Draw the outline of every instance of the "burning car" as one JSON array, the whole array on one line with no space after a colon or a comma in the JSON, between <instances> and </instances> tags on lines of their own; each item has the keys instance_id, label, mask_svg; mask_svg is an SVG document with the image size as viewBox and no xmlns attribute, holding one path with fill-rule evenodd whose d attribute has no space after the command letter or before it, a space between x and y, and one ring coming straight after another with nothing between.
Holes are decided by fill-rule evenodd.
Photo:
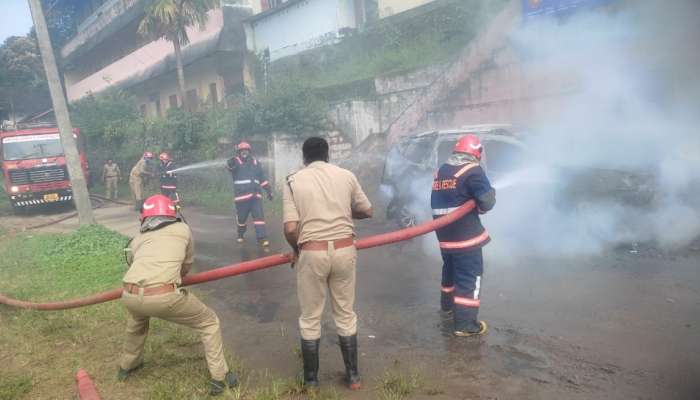
<instances>
[{"instance_id":1,"label":"burning car","mask_svg":"<svg viewBox=\"0 0 700 400\"><path fill-rule=\"evenodd\" d=\"M652 206L656 200L657 187L654 174L646 171L633 171L596 168L577 168L560 165L546 165L532 155L523 139L524 135L508 124L486 124L462 127L458 129L429 131L404 137L390 148L385 163L381 186L388 199L387 218L396 222L402 227L413 226L417 220L429 219L430 188L434 172L448 159L457 140L468 132L479 136L483 146L482 166L499 193L506 189L515 196L519 195L518 186L548 185L546 193L555 193L554 198L549 198L550 203L561 210L574 211L579 208L602 202L612 202L628 207L644 208Z\"/></svg>"},{"instance_id":2,"label":"burning car","mask_svg":"<svg viewBox=\"0 0 700 400\"><path fill-rule=\"evenodd\" d=\"M430 188L433 174L451 154L455 143L462 136L468 133L476 134L483 143L482 165L491 180L496 180L521 169L524 165L527 148L514 132L513 127L507 124L489 124L483 125L466 126L458 129L429 131L404 137L390 149L386 159L382 181L383 191L388 195L387 218L396 221L403 227L415 225L417 219L427 218L429 211L429 192L425 188ZM426 198L420 198L419 192Z\"/></svg>"}]
</instances>

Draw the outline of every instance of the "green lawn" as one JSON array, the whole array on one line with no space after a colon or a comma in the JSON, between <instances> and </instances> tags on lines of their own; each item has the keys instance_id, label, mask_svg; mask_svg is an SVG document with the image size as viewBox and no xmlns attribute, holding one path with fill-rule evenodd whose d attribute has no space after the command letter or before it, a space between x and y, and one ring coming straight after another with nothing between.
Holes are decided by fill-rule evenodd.
<instances>
[{"instance_id":1,"label":"green lawn","mask_svg":"<svg viewBox=\"0 0 700 400\"><path fill-rule=\"evenodd\" d=\"M0 399L75 399L75 374L79 367L89 371L104 399L207 399L206 388L208 373L198 337L188 329L156 320L152 322L146 352L146 367L123 384L116 381L117 364L122 343L126 313L118 301L105 304L61 312L24 311L0 305L0 360L4 366L0 370ZM123 258L123 248L127 241L125 237L98 226L93 226L68 234L26 234L14 236L0 236L0 292L11 297L38 301L70 299L117 287L126 268ZM272 377L258 371L248 371L230 356L229 363L241 375L242 387L219 398L232 399L268 400L302 398L299 384L295 379ZM340 399L334 389L313 398L322 399Z\"/></svg>"}]
</instances>

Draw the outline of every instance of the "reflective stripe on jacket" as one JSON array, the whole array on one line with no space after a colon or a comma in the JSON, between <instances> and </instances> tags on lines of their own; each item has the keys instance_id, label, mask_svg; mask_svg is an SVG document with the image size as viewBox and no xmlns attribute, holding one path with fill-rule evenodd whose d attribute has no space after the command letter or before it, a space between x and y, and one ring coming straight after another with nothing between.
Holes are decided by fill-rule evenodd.
<instances>
[{"instance_id":1,"label":"reflective stripe on jacket","mask_svg":"<svg viewBox=\"0 0 700 400\"><path fill-rule=\"evenodd\" d=\"M432 187L431 204L434 220L449 213L468 201L476 198L493 189L482 168L476 163L467 163L460 165L443 164L435 175ZM460 252L482 247L490 241L489 234L482 225L479 216L479 210L475 209L450 225L436 231L442 252Z\"/></svg>"}]
</instances>

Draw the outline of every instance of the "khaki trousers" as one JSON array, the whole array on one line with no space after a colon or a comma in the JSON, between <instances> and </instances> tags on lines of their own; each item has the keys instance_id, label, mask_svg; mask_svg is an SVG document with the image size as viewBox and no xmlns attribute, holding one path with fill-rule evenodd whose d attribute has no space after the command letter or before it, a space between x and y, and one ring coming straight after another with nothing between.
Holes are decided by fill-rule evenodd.
<instances>
[{"instance_id":1,"label":"khaki trousers","mask_svg":"<svg viewBox=\"0 0 700 400\"><path fill-rule=\"evenodd\" d=\"M357 316L353 310L355 297L356 267L357 252L355 247L351 246L335 250L330 242L328 250L301 250L297 264L297 289L301 312L299 322L301 337L305 340L315 340L321 337L321 319L325 304L328 288L330 291L332 313L338 334L342 336L351 336L357 332Z\"/></svg>"},{"instance_id":2,"label":"khaki trousers","mask_svg":"<svg viewBox=\"0 0 700 400\"><path fill-rule=\"evenodd\" d=\"M112 198L117 199L118 197L118 177L114 176L116 177L106 177L105 180L105 186L106 188L105 197L112 199Z\"/></svg>"},{"instance_id":3,"label":"khaki trousers","mask_svg":"<svg viewBox=\"0 0 700 400\"><path fill-rule=\"evenodd\" d=\"M149 296L143 296L136 294L123 293L122 302L126 307L129 313L126 330L126 339L123 355L120 361L120 367L129 370L139 365L143 360L144 346L148 333L150 317L154 317L189 327L198 332L203 343L207 365L212 378L216 380L222 381L229 370L224 356L219 319L215 312L202 303L197 297L183 289L179 289L178 291L161 295Z\"/></svg>"},{"instance_id":4,"label":"khaki trousers","mask_svg":"<svg viewBox=\"0 0 700 400\"><path fill-rule=\"evenodd\" d=\"M129 183L133 198L135 203L138 204L143 200L143 181L140 179L131 179L130 178Z\"/></svg>"}]
</instances>

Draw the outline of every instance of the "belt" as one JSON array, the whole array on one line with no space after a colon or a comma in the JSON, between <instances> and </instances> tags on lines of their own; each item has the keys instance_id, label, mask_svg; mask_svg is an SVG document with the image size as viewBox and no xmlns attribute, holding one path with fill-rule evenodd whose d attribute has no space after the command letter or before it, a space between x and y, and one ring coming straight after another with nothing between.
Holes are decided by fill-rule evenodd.
<instances>
[{"instance_id":1,"label":"belt","mask_svg":"<svg viewBox=\"0 0 700 400\"><path fill-rule=\"evenodd\" d=\"M176 284L172 283L170 284L165 284L157 286L147 287L143 287L143 295L148 296L168 293L176 291ZM132 294L139 294L141 287L135 284L129 283L124 283L124 292Z\"/></svg>"},{"instance_id":2,"label":"belt","mask_svg":"<svg viewBox=\"0 0 700 400\"><path fill-rule=\"evenodd\" d=\"M333 243L335 249L339 249L351 246L353 246L355 242L353 236L348 238L340 239L333 241L309 241L301 244L300 248L303 250L328 250L329 243Z\"/></svg>"}]
</instances>

